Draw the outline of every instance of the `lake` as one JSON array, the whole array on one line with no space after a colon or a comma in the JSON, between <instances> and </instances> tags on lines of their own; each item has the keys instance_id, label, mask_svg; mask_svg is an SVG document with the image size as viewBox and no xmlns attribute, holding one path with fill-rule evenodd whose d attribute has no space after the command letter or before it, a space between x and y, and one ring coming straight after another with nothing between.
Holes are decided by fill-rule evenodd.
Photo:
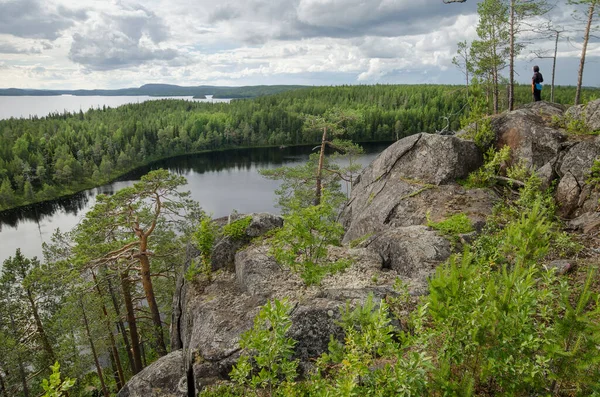
<instances>
[{"instance_id":1,"label":"lake","mask_svg":"<svg viewBox=\"0 0 600 397\"><path fill-rule=\"evenodd\" d=\"M72 229L95 203L95 197L101 193L110 194L139 180L141 176L154 169L163 168L186 177L188 184L182 189L190 191L193 199L199 202L203 209L215 217L221 217L230 214L234 209L241 213L260 212L280 213L275 206L276 197L274 193L280 182L264 178L258 173L259 169L274 168L284 165L293 165L307 160L312 147L300 147L241 149L182 156L160 161L139 169L126 175L113 183L85 191L69 197L0 213L0 266L5 259L14 254L16 248L20 248L25 255L42 257L42 243L49 241L53 232L59 227L63 232ZM360 163L367 165L390 144L364 144L365 152L359 159Z\"/></svg>"},{"instance_id":2,"label":"lake","mask_svg":"<svg viewBox=\"0 0 600 397\"><path fill-rule=\"evenodd\" d=\"M82 111L86 111L93 108L100 108L104 106L114 108L125 104L134 103L141 103L149 100L172 99L179 99L202 102L229 102L231 99L206 99L194 98L190 96L166 97L140 96L77 96L64 95L60 96L0 96L0 119L7 119L12 117L19 118L27 118L31 116L43 117L55 112L62 113L65 111L72 113Z\"/></svg>"}]
</instances>

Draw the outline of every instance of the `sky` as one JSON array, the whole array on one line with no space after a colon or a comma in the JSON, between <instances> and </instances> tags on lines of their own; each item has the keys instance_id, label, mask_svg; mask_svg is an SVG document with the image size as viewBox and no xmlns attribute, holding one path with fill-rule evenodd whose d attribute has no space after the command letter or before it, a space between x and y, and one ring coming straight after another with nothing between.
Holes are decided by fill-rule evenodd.
<instances>
[{"instance_id":1,"label":"sky","mask_svg":"<svg viewBox=\"0 0 600 397\"><path fill-rule=\"evenodd\" d=\"M477 0L468 0L464 3L443 4L442 0L74 0L0 0L0 88L88 89L137 87L147 83L235 86L266 84L328 85L393 83L398 84L462 84L465 76L451 63L459 41L476 39ZM554 23L568 29L559 45L556 84L575 85L581 49L583 23L572 19L573 6L566 5L566 0L552 0L558 3L548 16ZM533 43L522 52L516 65L517 81L527 84L531 78L531 66L538 64L548 83L551 76L552 59L533 59L532 49L553 49L553 41L527 34ZM600 39L593 39L589 48L583 85L600 87Z\"/></svg>"}]
</instances>

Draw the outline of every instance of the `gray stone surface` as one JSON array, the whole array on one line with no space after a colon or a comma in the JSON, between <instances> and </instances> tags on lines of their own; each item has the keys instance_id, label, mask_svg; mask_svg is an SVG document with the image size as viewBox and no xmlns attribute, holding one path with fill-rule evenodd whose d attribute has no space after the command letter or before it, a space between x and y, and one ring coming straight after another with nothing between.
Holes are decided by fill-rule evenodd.
<instances>
[{"instance_id":1,"label":"gray stone surface","mask_svg":"<svg viewBox=\"0 0 600 397\"><path fill-rule=\"evenodd\" d=\"M592 131L600 131L600 100L596 100L584 105L572 106L566 111L565 115L570 118L583 120L588 128Z\"/></svg>"},{"instance_id":2,"label":"gray stone surface","mask_svg":"<svg viewBox=\"0 0 600 397\"><path fill-rule=\"evenodd\" d=\"M567 222L567 227L572 230L584 233L589 233L600 229L600 212L586 212L581 215Z\"/></svg>"},{"instance_id":3,"label":"gray stone surface","mask_svg":"<svg viewBox=\"0 0 600 397\"><path fill-rule=\"evenodd\" d=\"M144 369L139 373L130 379L117 395L119 397L187 397L187 378L184 370L183 351L177 350L159 359Z\"/></svg>"},{"instance_id":4,"label":"gray stone surface","mask_svg":"<svg viewBox=\"0 0 600 397\"><path fill-rule=\"evenodd\" d=\"M561 143L566 139L565 135L556 129L547 126L544 112L551 113L555 108L547 104L540 104L538 109L531 107L504 113L492 118L491 126L496 136L496 147L501 148L508 145L511 149L511 163L515 164L521 162L530 167L537 170L557 157L561 148Z\"/></svg>"},{"instance_id":5,"label":"gray stone surface","mask_svg":"<svg viewBox=\"0 0 600 397\"><path fill-rule=\"evenodd\" d=\"M365 246L378 253L383 259L385 267L394 270L403 278L409 278L420 281L421 287L426 288L427 279L439 264L447 259L451 253L451 246L448 240L440 236L434 231L424 226L411 226L407 227L391 228L386 231L371 238Z\"/></svg>"},{"instance_id":6,"label":"gray stone surface","mask_svg":"<svg viewBox=\"0 0 600 397\"><path fill-rule=\"evenodd\" d=\"M354 258L354 264L343 272L328 276L317 286L306 287L298 275L278 266L269 254L269 246L254 244L239 251L235 258L236 273L225 271L215 273L212 283L199 284L188 283L182 288L181 303L181 315L178 320L180 337L183 344L185 368L192 371L196 393L204 386L226 378L240 353L238 344L242 333L250 329L261 307L269 300L286 298L295 306L292 315L293 326L289 334L298 341L295 352L300 361L300 370L307 370L314 359L327 350L330 334L341 335L339 327L336 323L341 308L349 301L355 304L363 302L371 292L377 297L395 293L391 288L397 275L394 271L382 269L382 261L379 255L367 249L350 249L330 246L329 259Z\"/></svg>"},{"instance_id":7,"label":"gray stone surface","mask_svg":"<svg viewBox=\"0 0 600 397\"><path fill-rule=\"evenodd\" d=\"M566 260L562 259L564 260L555 260L544 266L549 269L554 269L557 275L563 275L567 273L573 269L574 267L574 262L570 260Z\"/></svg>"},{"instance_id":8,"label":"gray stone surface","mask_svg":"<svg viewBox=\"0 0 600 397\"><path fill-rule=\"evenodd\" d=\"M575 178L571 173L567 173L559 182L556 192L556 199L559 205L559 215L568 218L576 209L578 204L581 191L580 187Z\"/></svg>"},{"instance_id":9,"label":"gray stone surface","mask_svg":"<svg viewBox=\"0 0 600 397\"><path fill-rule=\"evenodd\" d=\"M342 221L347 231L343 239L344 243L386 230L392 224L406 226L424 223L424 217L427 210L435 212L456 200L465 200L473 204L472 213L476 222L479 214L485 214L488 210L486 205L475 205L489 193L475 191L467 193L461 187L447 187L457 179L464 178L482 164L482 155L474 143L451 136L442 136L426 134L417 134L403 139L390 146L362 172L357 183L353 186L351 198L342 215Z\"/></svg>"},{"instance_id":10,"label":"gray stone surface","mask_svg":"<svg viewBox=\"0 0 600 397\"><path fill-rule=\"evenodd\" d=\"M570 173L577 181L581 185L585 184L587 179L590 175L591 169L595 159L600 159L600 138L577 143L568 149L561 161L557 171L562 178L565 174Z\"/></svg>"}]
</instances>

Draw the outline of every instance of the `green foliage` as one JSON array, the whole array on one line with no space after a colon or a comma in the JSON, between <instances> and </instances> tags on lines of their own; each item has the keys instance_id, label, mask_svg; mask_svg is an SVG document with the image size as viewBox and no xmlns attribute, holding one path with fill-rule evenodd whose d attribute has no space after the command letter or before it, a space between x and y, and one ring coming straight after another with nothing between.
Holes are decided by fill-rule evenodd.
<instances>
[{"instance_id":1,"label":"green foliage","mask_svg":"<svg viewBox=\"0 0 600 397\"><path fill-rule=\"evenodd\" d=\"M510 146L505 146L498 151L491 147L485 155L485 164L479 169L470 174L464 184L465 186L470 188L481 187L490 187L496 183L495 177L498 175L501 169L510 158Z\"/></svg>"},{"instance_id":2,"label":"green foliage","mask_svg":"<svg viewBox=\"0 0 600 397\"><path fill-rule=\"evenodd\" d=\"M77 380L71 379L67 377L61 381L60 364L56 361L54 365L50 366L52 373L48 379L43 379L42 383L42 387L45 392L42 397L59 397L68 396L68 390L72 388Z\"/></svg>"},{"instance_id":3,"label":"green foliage","mask_svg":"<svg viewBox=\"0 0 600 397\"><path fill-rule=\"evenodd\" d=\"M438 222L433 222L428 219L427 226L437 230L444 235L451 236L456 236L460 234L470 233L474 230L470 220L467 215L463 213L452 215L452 216L442 221Z\"/></svg>"},{"instance_id":4,"label":"green foliage","mask_svg":"<svg viewBox=\"0 0 600 397\"><path fill-rule=\"evenodd\" d=\"M434 132L444 127L444 116L475 114L474 122L490 112L485 96L486 87L471 86L469 99L480 101L465 107L465 96L456 86L426 85L385 85L306 88L248 100L237 100L230 103L200 103L172 100L154 101L125 105L115 109L107 108L74 113L55 113L42 118L0 120L0 181L8 180L14 197L7 202L0 202L0 210L43 200L48 200L103 184L133 169L159 159L183 154L230 148L308 144L318 144L321 138L321 131L308 127L313 118L327 119L343 116L341 139L357 142L395 140L419 132ZM574 95L575 87L557 87L554 99L559 103L570 103ZM516 103L531 102L531 89L527 86L515 86ZM583 102L598 94L598 89L586 88L583 92ZM458 117L450 119L450 130L458 130L460 126ZM24 188L25 180L30 182L34 195Z\"/></svg>"},{"instance_id":5,"label":"green foliage","mask_svg":"<svg viewBox=\"0 0 600 397\"><path fill-rule=\"evenodd\" d=\"M255 319L253 328L242 335L240 342L240 347L245 350L230 374L233 381L240 385L247 385L253 388L275 387L281 380L293 381L296 376L297 360L292 360L293 351L296 341L286 336L292 324L290 317L292 306L285 300L276 300L267 302Z\"/></svg>"},{"instance_id":6,"label":"green foliage","mask_svg":"<svg viewBox=\"0 0 600 397\"><path fill-rule=\"evenodd\" d=\"M298 200L292 200L290 205L293 209L288 215L284 215L284 226L273 235L271 252L278 262L288 267L293 271L298 272L307 285L318 284L325 275L342 270L349 265L349 261L339 261L332 263L327 262L327 245L338 245L344 232L342 225L336 221L336 209L333 201L328 191L324 191L320 205L304 207Z\"/></svg>"},{"instance_id":7,"label":"green foliage","mask_svg":"<svg viewBox=\"0 0 600 397\"><path fill-rule=\"evenodd\" d=\"M595 159L590 171L590 174L586 182L590 185L595 189L599 189L600 187L600 159Z\"/></svg>"},{"instance_id":8,"label":"green foliage","mask_svg":"<svg viewBox=\"0 0 600 397\"><path fill-rule=\"evenodd\" d=\"M222 232L224 236L228 236L236 240L241 240L245 238L247 229L252 221L252 216L247 216L242 218L228 224L223 227L223 232Z\"/></svg>"},{"instance_id":9,"label":"green foliage","mask_svg":"<svg viewBox=\"0 0 600 397\"><path fill-rule=\"evenodd\" d=\"M195 243L200 252L200 255L198 260L193 259L184 276L187 281L191 281L198 275L210 276L212 270L211 263L211 257L215 242L219 234L217 224L212 220L210 216L203 216L199 224L198 229L194 232L193 237Z\"/></svg>"},{"instance_id":10,"label":"green foliage","mask_svg":"<svg viewBox=\"0 0 600 397\"><path fill-rule=\"evenodd\" d=\"M466 132L462 138L467 139L473 140L478 147L483 151L488 150L492 145L495 139L495 134L491 126L491 119L487 118L481 118L483 119L476 120L469 124L464 127Z\"/></svg>"}]
</instances>

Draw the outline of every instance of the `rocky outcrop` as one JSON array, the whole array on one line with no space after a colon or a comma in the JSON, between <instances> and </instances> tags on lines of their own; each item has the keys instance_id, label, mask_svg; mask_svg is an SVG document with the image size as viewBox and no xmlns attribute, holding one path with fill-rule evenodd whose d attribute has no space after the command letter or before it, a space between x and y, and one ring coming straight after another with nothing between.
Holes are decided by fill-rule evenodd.
<instances>
[{"instance_id":1,"label":"rocky outcrop","mask_svg":"<svg viewBox=\"0 0 600 397\"><path fill-rule=\"evenodd\" d=\"M398 273L383 268L382 258L371 250L334 248L329 252L333 259L354 258L355 265L346 271L326 277L319 286L306 287L298 275L280 267L269 254L269 247L262 245L251 245L235 255L235 272L218 272L212 282L201 284L188 284L183 288L180 336L183 343L185 370L191 372L195 391L220 379L226 379L240 353L238 344L242 333L251 328L256 315L267 300L287 298L294 306L291 317L293 322L290 334L297 342L295 351L303 369L310 367L312 360L327 350L330 335L342 337L341 330L336 321L347 301L362 302L371 293L378 297L395 293L391 287Z\"/></svg>"},{"instance_id":2,"label":"rocky outcrop","mask_svg":"<svg viewBox=\"0 0 600 397\"><path fill-rule=\"evenodd\" d=\"M466 191L455 183L456 179L466 178L468 174L482 165L483 160L481 152L473 142L463 140L457 137L426 134L419 134L401 140L390 146L370 165L363 172L353 187L351 198L342 215L342 221L347 231L343 239L345 243L387 230L389 227L422 225L426 222L425 215L429 212L435 212L435 218L442 218L461 202L460 211L465 211L478 223L491 209L492 198L487 192L477 191Z\"/></svg>"},{"instance_id":3,"label":"rocky outcrop","mask_svg":"<svg viewBox=\"0 0 600 397\"><path fill-rule=\"evenodd\" d=\"M159 359L147 367L131 379L118 393L117 397L187 397L187 378L183 366L183 351L177 350Z\"/></svg>"},{"instance_id":4,"label":"rocky outcrop","mask_svg":"<svg viewBox=\"0 0 600 397\"><path fill-rule=\"evenodd\" d=\"M556 162L561 149L561 145L567 137L557 129L547 126L547 116L562 115L563 111L561 107L545 103L527 106L512 112L507 112L492 118L491 125L496 137L495 144L498 149L508 145L511 149L511 155L512 163L521 162L530 167L537 170L543 167L547 164Z\"/></svg>"},{"instance_id":5,"label":"rocky outcrop","mask_svg":"<svg viewBox=\"0 0 600 397\"><path fill-rule=\"evenodd\" d=\"M427 293L427 282L437 266L459 248L459 241L450 241L427 226L429 221L438 222L458 213L467 214L476 232L460 236L461 242L473 240L484 225L499 197L490 189L466 189L455 182L483 165L482 153L474 143L455 136L419 134L394 143L366 168L354 184L352 194L341 218L346 230L343 247L329 247L330 260L351 259L353 264L344 271L325 277L319 286L306 286L299 276L275 262L266 243L252 239L282 225L282 218L268 214L254 214L242 240L223 239L216 246L212 257L214 272L211 280L178 281L173 310L171 348L181 350L161 359L131 380L120 396L186 394L183 384L187 381L187 395L195 395L205 386L226 378L241 353L239 343L242 334L251 328L260 308L269 300L286 298L293 306L291 317L293 324L288 335L296 340L295 357L299 359L301 373L313 365L314 359L326 351L331 336L342 339L342 331L337 321L348 301L351 305L363 303L370 294L381 299L397 294L392 286L398 277L406 284L413 299ZM584 231L600 229L600 216L598 212L599 192L587 183L590 167L600 155L600 138L577 142L566 139L562 132L549 126L552 116L561 116L565 108L545 103L535 103L518 110L495 117L492 122L498 147L509 145L514 152L513 162L522 162L536 170L548 187L558 178L557 192L562 216L572 218L567 224L573 229ZM571 261L557 261L549 264L559 275L571 270ZM189 247L187 265L200 253ZM168 379L163 374L169 362L174 376Z\"/></svg>"},{"instance_id":6,"label":"rocky outcrop","mask_svg":"<svg viewBox=\"0 0 600 397\"><path fill-rule=\"evenodd\" d=\"M580 120L584 122L586 127L591 131L600 131L600 100L596 100L584 105L572 106L565 112L565 116L569 119L574 120Z\"/></svg>"},{"instance_id":7,"label":"rocky outcrop","mask_svg":"<svg viewBox=\"0 0 600 397\"><path fill-rule=\"evenodd\" d=\"M557 172L560 178L556 193L556 198L559 205L559 214L563 217L568 218L572 218L580 216L585 213L597 211L600 195L596 187L591 186L587 183L591 173L592 166L596 159L600 159L600 136L595 139L579 142L569 146L563 156L557 167Z\"/></svg>"}]
</instances>

